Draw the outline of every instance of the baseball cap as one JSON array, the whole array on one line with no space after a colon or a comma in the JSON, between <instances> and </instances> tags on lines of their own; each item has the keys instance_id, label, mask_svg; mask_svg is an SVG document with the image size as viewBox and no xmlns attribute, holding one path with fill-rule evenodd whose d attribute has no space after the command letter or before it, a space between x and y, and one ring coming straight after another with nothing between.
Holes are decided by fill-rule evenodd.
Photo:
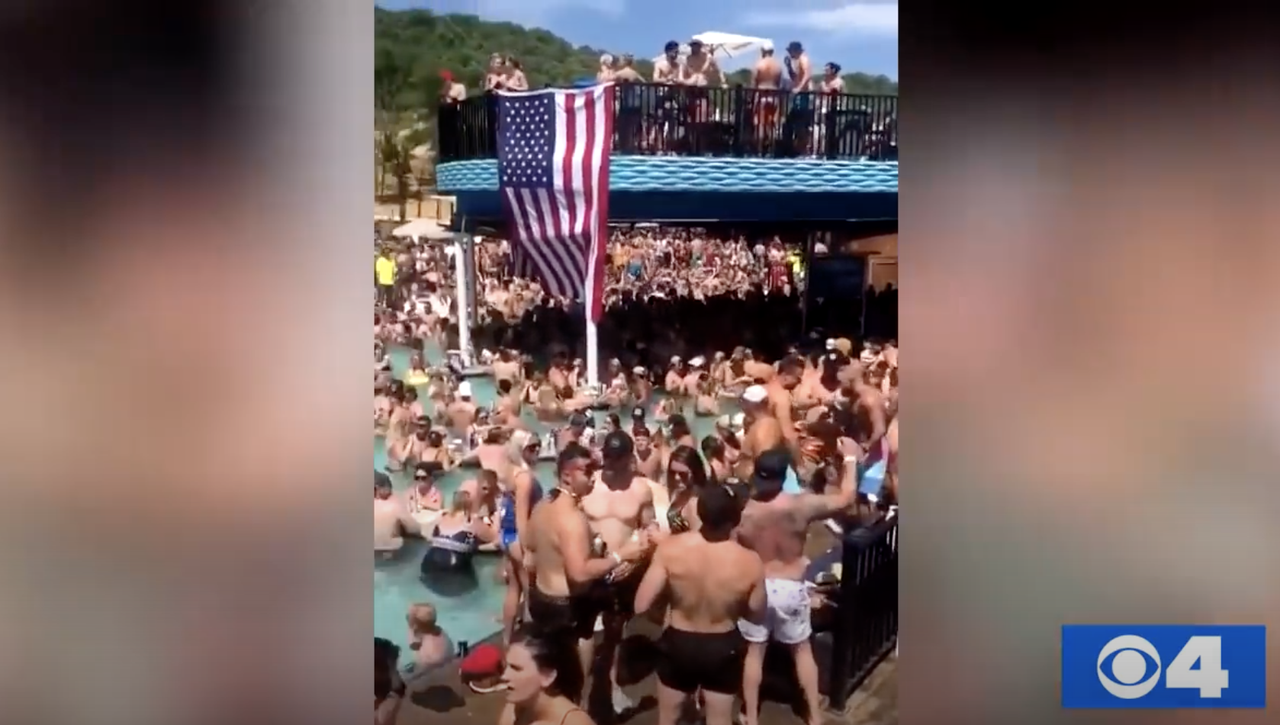
<instances>
[{"instance_id":1,"label":"baseball cap","mask_svg":"<svg viewBox=\"0 0 1280 725\"><path fill-rule=\"evenodd\" d=\"M746 388L742 395L743 401L750 403L762 403L767 399L768 395L766 388L761 385L753 385Z\"/></svg>"},{"instance_id":2,"label":"baseball cap","mask_svg":"<svg viewBox=\"0 0 1280 725\"><path fill-rule=\"evenodd\" d=\"M721 531L731 530L740 523L743 502L739 501L732 488L722 485L710 485L702 488L698 494L696 506L697 514L704 529L713 529Z\"/></svg>"},{"instance_id":3,"label":"baseball cap","mask_svg":"<svg viewBox=\"0 0 1280 725\"><path fill-rule=\"evenodd\" d=\"M664 51L669 53L670 52L679 50L679 43L674 40L669 40L664 46Z\"/></svg>"},{"instance_id":4,"label":"baseball cap","mask_svg":"<svg viewBox=\"0 0 1280 725\"><path fill-rule=\"evenodd\" d=\"M637 406L632 409L631 416L632 419L638 421L643 421L646 416L646 412L643 406Z\"/></svg>"},{"instance_id":5,"label":"baseball cap","mask_svg":"<svg viewBox=\"0 0 1280 725\"><path fill-rule=\"evenodd\" d=\"M465 381L465 380L458 385L457 392L459 397L466 398L472 397L472 387L470 381Z\"/></svg>"},{"instance_id":6,"label":"baseball cap","mask_svg":"<svg viewBox=\"0 0 1280 725\"><path fill-rule=\"evenodd\" d=\"M503 654L496 646L488 644L480 644L473 648L459 663L459 672L464 680L477 680L497 676L501 674L503 667ZM469 682L469 686L477 692L488 692L494 690L477 688Z\"/></svg>"},{"instance_id":7,"label":"baseball cap","mask_svg":"<svg viewBox=\"0 0 1280 725\"><path fill-rule=\"evenodd\" d=\"M758 494L763 494L766 499L771 498L781 491L787 477L791 463L790 453L784 448L775 448L763 452L756 458L751 483L752 488Z\"/></svg>"},{"instance_id":8,"label":"baseball cap","mask_svg":"<svg viewBox=\"0 0 1280 725\"><path fill-rule=\"evenodd\" d=\"M787 45L787 50L790 52L802 51L804 46L798 41L792 41Z\"/></svg>"},{"instance_id":9,"label":"baseball cap","mask_svg":"<svg viewBox=\"0 0 1280 725\"><path fill-rule=\"evenodd\" d=\"M774 51L774 45L771 40L765 40L761 45L761 51Z\"/></svg>"},{"instance_id":10,"label":"baseball cap","mask_svg":"<svg viewBox=\"0 0 1280 725\"><path fill-rule=\"evenodd\" d=\"M832 351L837 349L837 341L833 338L828 338L825 342L825 349L828 351Z\"/></svg>"},{"instance_id":11,"label":"baseball cap","mask_svg":"<svg viewBox=\"0 0 1280 725\"><path fill-rule=\"evenodd\" d=\"M605 436L601 451L602 458L609 460L616 460L633 455L634 451L634 444L632 438L626 433L622 431L612 431Z\"/></svg>"},{"instance_id":12,"label":"baseball cap","mask_svg":"<svg viewBox=\"0 0 1280 725\"><path fill-rule=\"evenodd\" d=\"M585 427L589 424L589 420L585 414L579 412L571 415L569 419L569 427Z\"/></svg>"}]
</instances>

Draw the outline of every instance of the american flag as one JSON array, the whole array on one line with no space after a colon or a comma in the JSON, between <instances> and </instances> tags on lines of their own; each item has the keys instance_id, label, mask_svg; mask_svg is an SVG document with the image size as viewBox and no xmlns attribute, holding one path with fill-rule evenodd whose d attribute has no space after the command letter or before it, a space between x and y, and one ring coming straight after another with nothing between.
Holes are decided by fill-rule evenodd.
<instances>
[{"instance_id":1,"label":"american flag","mask_svg":"<svg viewBox=\"0 0 1280 725\"><path fill-rule=\"evenodd\" d=\"M614 85L606 84L583 89L555 89L527 92L504 92L499 95L498 134L499 189L513 241L513 257L518 272L539 278L545 290L552 295L582 300L593 322L601 318L608 215L609 158L612 146Z\"/></svg>"}]
</instances>

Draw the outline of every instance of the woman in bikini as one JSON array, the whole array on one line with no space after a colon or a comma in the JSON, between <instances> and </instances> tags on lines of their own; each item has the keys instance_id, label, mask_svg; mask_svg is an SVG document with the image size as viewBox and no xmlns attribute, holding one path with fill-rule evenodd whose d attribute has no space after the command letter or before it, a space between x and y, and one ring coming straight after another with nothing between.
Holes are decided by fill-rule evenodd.
<instances>
[{"instance_id":1,"label":"woman in bikini","mask_svg":"<svg viewBox=\"0 0 1280 725\"><path fill-rule=\"evenodd\" d=\"M543 638L521 632L514 637L506 652L505 667L501 680L506 689L507 702L499 717L498 725L595 725L590 716L578 706L585 683L585 679L574 644L559 639Z\"/></svg>"}]
</instances>

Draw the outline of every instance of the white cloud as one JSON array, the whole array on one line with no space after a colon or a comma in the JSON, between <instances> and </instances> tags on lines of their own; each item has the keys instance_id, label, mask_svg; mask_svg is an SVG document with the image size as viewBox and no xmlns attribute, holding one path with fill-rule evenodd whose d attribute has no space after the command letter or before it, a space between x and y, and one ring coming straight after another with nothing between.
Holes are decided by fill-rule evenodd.
<instances>
[{"instance_id":1,"label":"white cloud","mask_svg":"<svg viewBox=\"0 0 1280 725\"><path fill-rule=\"evenodd\" d=\"M842 4L838 6L824 9L800 10L792 12L764 11L747 14L747 23L757 26L798 28L813 30L831 34L850 35L896 36L898 32L898 3L894 1L861 0Z\"/></svg>"}]
</instances>

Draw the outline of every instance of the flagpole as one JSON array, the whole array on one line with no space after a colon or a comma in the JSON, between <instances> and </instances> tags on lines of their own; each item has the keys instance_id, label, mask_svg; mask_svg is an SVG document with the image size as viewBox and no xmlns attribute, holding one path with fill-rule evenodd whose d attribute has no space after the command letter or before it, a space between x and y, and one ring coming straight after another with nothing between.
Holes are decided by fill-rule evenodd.
<instances>
[{"instance_id":1,"label":"flagpole","mask_svg":"<svg viewBox=\"0 0 1280 725\"><path fill-rule=\"evenodd\" d=\"M597 324L592 321L589 306L584 309L586 321L586 352L587 384L598 391L600 386L599 345Z\"/></svg>"},{"instance_id":2,"label":"flagpole","mask_svg":"<svg viewBox=\"0 0 1280 725\"><path fill-rule=\"evenodd\" d=\"M464 367L471 367L474 363L471 340L471 313L469 287L473 280L468 279L468 267L465 256L471 254L472 246L470 235L465 231L455 236L455 246L454 261L456 284L455 294L458 313L459 337L459 347Z\"/></svg>"}]
</instances>

